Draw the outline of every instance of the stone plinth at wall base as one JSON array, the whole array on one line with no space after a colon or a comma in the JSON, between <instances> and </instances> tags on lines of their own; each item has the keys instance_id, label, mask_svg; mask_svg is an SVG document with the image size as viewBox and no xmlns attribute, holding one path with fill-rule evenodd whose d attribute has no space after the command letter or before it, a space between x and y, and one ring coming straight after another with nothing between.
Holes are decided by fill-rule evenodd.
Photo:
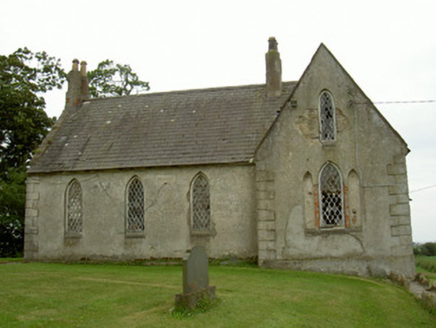
<instances>
[{"instance_id":1,"label":"stone plinth at wall base","mask_svg":"<svg viewBox=\"0 0 436 328\"><path fill-rule=\"evenodd\" d=\"M376 258L359 256L354 257L320 258L292 259L270 260L263 258L259 258L259 267L281 269L290 269L294 270L333 273L362 276L387 277L391 271L401 272L408 279L413 278L415 274L414 257L413 255L397 257L389 256Z\"/></svg>"},{"instance_id":2,"label":"stone plinth at wall base","mask_svg":"<svg viewBox=\"0 0 436 328\"><path fill-rule=\"evenodd\" d=\"M199 300L214 300L216 297L216 287L211 285L210 287L198 290L197 291L185 294L175 294L175 304L176 308L181 308L194 310L197 306Z\"/></svg>"}]
</instances>

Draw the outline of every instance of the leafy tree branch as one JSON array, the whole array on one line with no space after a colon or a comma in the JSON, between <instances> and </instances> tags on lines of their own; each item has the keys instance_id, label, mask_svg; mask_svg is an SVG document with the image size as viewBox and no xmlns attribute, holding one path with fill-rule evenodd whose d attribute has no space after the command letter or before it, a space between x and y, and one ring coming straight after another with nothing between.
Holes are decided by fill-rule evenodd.
<instances>
[{"instance_id":1,"label":"leafy tree branch","mask_svg":"<svg viewBox=\"0 0 436 328\"><path fill-rule=\"evenodd\" d=\"M136 73L134 73L129 65L115 64L110 60L106 60L100 63L99 63L96 69L87 73L87 75L89 82L89 90L92 97L118 96L129 95L135 90L139 92L142 91L146 91L150 89L149 82L141 81Z\"/></svg>"}]
</instances>

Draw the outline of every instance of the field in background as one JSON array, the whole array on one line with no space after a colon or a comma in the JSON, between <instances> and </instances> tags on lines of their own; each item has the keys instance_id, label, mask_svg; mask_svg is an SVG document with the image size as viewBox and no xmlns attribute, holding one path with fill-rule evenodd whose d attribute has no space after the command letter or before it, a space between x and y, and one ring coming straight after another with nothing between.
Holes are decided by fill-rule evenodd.
<instances>
[{"instance_id":1,"label":"field in background","mask_svg":"<svg viewBox=\"0 0 436 328\"><path fill-rule=\"evenodd\" d=\"M424 256L420 255L422 256L415 256L416 268L417 272L423 272L432 282L436 282L436 256L428 257L430 256Z\"/></svg>"},{"instance_id":2,"label":"field in background","mask_svg":"<svg viewBox=\"0 0 436 328\"><path fill-rule=\"evenodd\" d=\"M151 266L56 264L13 263L0 265L0 327L207 327L436 327L436 315L424 310L410 293L386 281L338 275L272 270L248 267L210 267L210 282L217 287L218 302L207 312L190 315L171 314L170 310L174 304L174 294L182 292L182 270L180 266L169 267Z\"/></svg>"}]
</instances>

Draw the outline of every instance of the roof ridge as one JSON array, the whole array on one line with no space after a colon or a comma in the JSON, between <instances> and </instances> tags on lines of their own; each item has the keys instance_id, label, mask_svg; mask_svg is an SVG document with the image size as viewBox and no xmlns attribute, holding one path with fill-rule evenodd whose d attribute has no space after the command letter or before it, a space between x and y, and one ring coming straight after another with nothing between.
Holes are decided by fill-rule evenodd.
<instances>
[{"instance_id":1,"label":"roof ridge","mask_svg":"<svg viewBox=\"0 0 436 328\"><path fill-rule=\"evenodd\" d=\"M174 94L197 93L216 91L217 92L225 90L232 90L232 89L236 90L254 88L262 87L266 86L266 82L261 84L251 84L230 86L212 87L201 88L195 89L186 89L167 91L150 92L132 95L116 96L107 97L91 98L85 101L96 101L112 99L124 99L132 97L138 97L159 95ZM299 82L296 80L294 81L285 81L281 83L285 85L290 85Z\"/></svg>"}]
</instances>

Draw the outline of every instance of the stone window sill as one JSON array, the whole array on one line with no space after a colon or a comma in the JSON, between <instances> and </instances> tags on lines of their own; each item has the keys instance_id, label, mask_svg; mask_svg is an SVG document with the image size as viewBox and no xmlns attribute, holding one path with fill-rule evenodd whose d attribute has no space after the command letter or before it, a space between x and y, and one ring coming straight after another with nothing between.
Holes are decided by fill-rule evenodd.
<instances>
[{"instance_id":1,"label":"stone window sill","mask_svg":"<svg viewBox=\"0 0 436 328\"><path fill-rule=\"evenodd\" d=\"M323 148L334 148L336 145L336 141L321 141L322 147Z\"/></svg>"},{"instance_id":2,"label":"stone window sill","mask_svg":"<svg viewBox=\"0 0 436 328\"><path fill-rule=\"evenodd\" d=\"M68 239L79 239L83 237L83 234L80 232L66 232L65 234L65 238Z\"/></svg>"},{"instance_id":3,"label":"stone window sill","mask_svg":"<svg viewBox=\"0 0 436 328\"><path fill-rule=\"evenodd\" d=\"M203 236L205 237L210 236L212 235L211 231L192 231L191 229L191 236L197 236L201 237Z\"/></svg>"},{"instance_id":4,"label":"stone window sill","mask_svg":"<svg viewBox=\"0 0 436 328\"><path fill-rule=\"evenodd\" d=\"M346 231L350 229L343 227L345 226L336 226L334 227L320 227L319 230L322 234L324 232L333 233L341 233Z\"/></svg>"},{"instance_id":5,"label":"stone window sill","mask_svg":"<svg viewBox=\"0 0 436 328\"><path fill-rule=\"evenodd\" d=\"M125 237L131 239L141 239L145 238L145 234L142 230L141 232L126 232Z\"/></svg>"},{"instance_id":6,"label":"stone window sill","mask_svg":"<svg viewBox=\"0 0 436 328\"><path fill-rule=\"evenodd\" d=\"M336 227L332 228L322 227L321 228L313 229L306 229L305 232L306 235L324 235L328 234L337 235L354 233L363 231L360 229L362 228L354 228Z\"/></svg>"}]
</instances>

